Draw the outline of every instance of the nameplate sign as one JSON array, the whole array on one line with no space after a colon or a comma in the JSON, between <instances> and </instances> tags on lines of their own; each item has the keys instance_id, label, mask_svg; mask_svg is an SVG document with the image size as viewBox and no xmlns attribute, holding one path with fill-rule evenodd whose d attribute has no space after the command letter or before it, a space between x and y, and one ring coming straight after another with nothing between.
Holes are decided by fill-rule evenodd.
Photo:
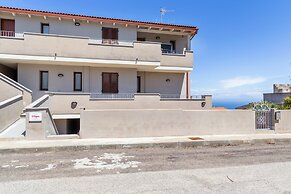
<instances>
[{"instance_id":1,"label":"nameplate sign","mask_svg":"<svg viewBox=\"0 0 291 194\"><path fill-rule=\"evenodd\" d=\"M31 123L36 122L42 122L42 113L40 112L29 112L29 122L33 122Z\"/></svg>"}]
</instances>

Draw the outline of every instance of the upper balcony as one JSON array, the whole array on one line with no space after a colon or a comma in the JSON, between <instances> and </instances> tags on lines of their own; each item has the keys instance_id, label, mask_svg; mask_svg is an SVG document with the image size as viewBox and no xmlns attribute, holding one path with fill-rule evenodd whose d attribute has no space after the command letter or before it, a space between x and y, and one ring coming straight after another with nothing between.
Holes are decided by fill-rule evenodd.
<instances>
[{"instance_id":1,"label":"upper balcony","mask_svg":"<svg viewBox=\"0 0 291 194\"><path fill-rule=\"evenodd\" d=\"M105 66L134 67L141 70L154 69L161 71L191 71L193 62L193 52L184 49L180 52L165 52L165 48L161 42L140 41L130 42L121 42L110 40L93 40L87 37L60 35L33 33L28 33L18 34L11 31L0 31L0 61L7 61L15 63L23 63L32 62L42 64L76 65Z\"/></svg>"}]
</instances>

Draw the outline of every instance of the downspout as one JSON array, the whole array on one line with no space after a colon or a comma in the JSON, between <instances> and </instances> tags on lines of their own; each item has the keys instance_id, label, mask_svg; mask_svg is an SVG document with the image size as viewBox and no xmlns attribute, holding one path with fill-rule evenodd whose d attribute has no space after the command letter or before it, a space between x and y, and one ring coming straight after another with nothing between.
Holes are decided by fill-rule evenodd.
<instances>
[{"instance_id":1,"label":"downspout","mask_svg":"<svg viewBox=\"0 0 291 194\"><path fill-rule=\"evenodd\" d=\"M189 72L186 72L186 98L189 99Z\"/></svg>"}]
</instances>

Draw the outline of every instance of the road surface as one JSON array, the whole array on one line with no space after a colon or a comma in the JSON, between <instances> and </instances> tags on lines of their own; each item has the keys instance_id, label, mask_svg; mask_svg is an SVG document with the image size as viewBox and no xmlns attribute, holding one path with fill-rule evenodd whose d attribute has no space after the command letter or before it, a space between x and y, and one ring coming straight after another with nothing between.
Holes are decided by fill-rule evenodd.
<instances>
[{"instance_id":1,"label":"road surface","mask_svg":"<svg viewBox=\"0 0 291 194\"><path fill-rule=\"evenodd\" d=\"M69 150L49 152L21 153L0 153L0 193L202 193L291 193L291 144L260 144L258 145L247 145L231 146L184 148L159 148L129 149L105 149Z\"/></svg>"}]
</instances>

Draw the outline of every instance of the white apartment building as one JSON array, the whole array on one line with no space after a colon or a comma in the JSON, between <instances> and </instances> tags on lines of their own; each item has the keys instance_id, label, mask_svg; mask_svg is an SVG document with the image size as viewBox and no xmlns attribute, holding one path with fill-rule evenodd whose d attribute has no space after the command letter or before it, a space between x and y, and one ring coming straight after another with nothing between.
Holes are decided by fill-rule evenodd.
<instances>
[{"instance_id":1,"label":"white apartment building","mask_svg":"<svg viewBox=\"0 0 291 194\"><path fill-rule=\"evenodd\" d=\"M160 93L161 97L190 98L190 87L189 74L193 68L193 52L191 48L191 39L197 34L197 27L126 20L88 16L4 7L0 7L0 72L8 76L29 89L33 91L33 101L44 95L46 91L57 92L91 93L98 97L107 94L129 95L136 93Z\"/></svg>"},{"instance_id":2,"label":"white apartment building","mask_svg":"<svg viewBox=\"0 0 291 194\"><path fill-rule=\"evenodd\" d=\"M136 111L147 112L153 110L209 110L212 106L212 96L191 96L190 89L190 73L193 69L193 52L191 48L191 40L197 34L198 28L193 26L188 26L117 19L33 10L5 7L0 7L0 132L0 136L13 137L20 134L25 134L36 139L42 139L53 134L78 134L82 133L81 137L100 137L101 133L95 136L96 130L102 130L101 121L109 122L110 115L106 120L98 116L94 117L84 115L85 111L100 111L104 112L113 110L118 112L123 111ZM136 125L133 118L125 122L135 127L142 123L146 124L153 122L148 119L143 121ZM138 135L149 135L146 129ZM120 136L131 136L127 133L120 134ZM92 127L88 127L84 124L91 123ZM36 122L35 122L35 118L42 118ZM121 117L116 118L117 123ZM90 123L86 122L89 117Z\"/></svg>"}]
</instances>

